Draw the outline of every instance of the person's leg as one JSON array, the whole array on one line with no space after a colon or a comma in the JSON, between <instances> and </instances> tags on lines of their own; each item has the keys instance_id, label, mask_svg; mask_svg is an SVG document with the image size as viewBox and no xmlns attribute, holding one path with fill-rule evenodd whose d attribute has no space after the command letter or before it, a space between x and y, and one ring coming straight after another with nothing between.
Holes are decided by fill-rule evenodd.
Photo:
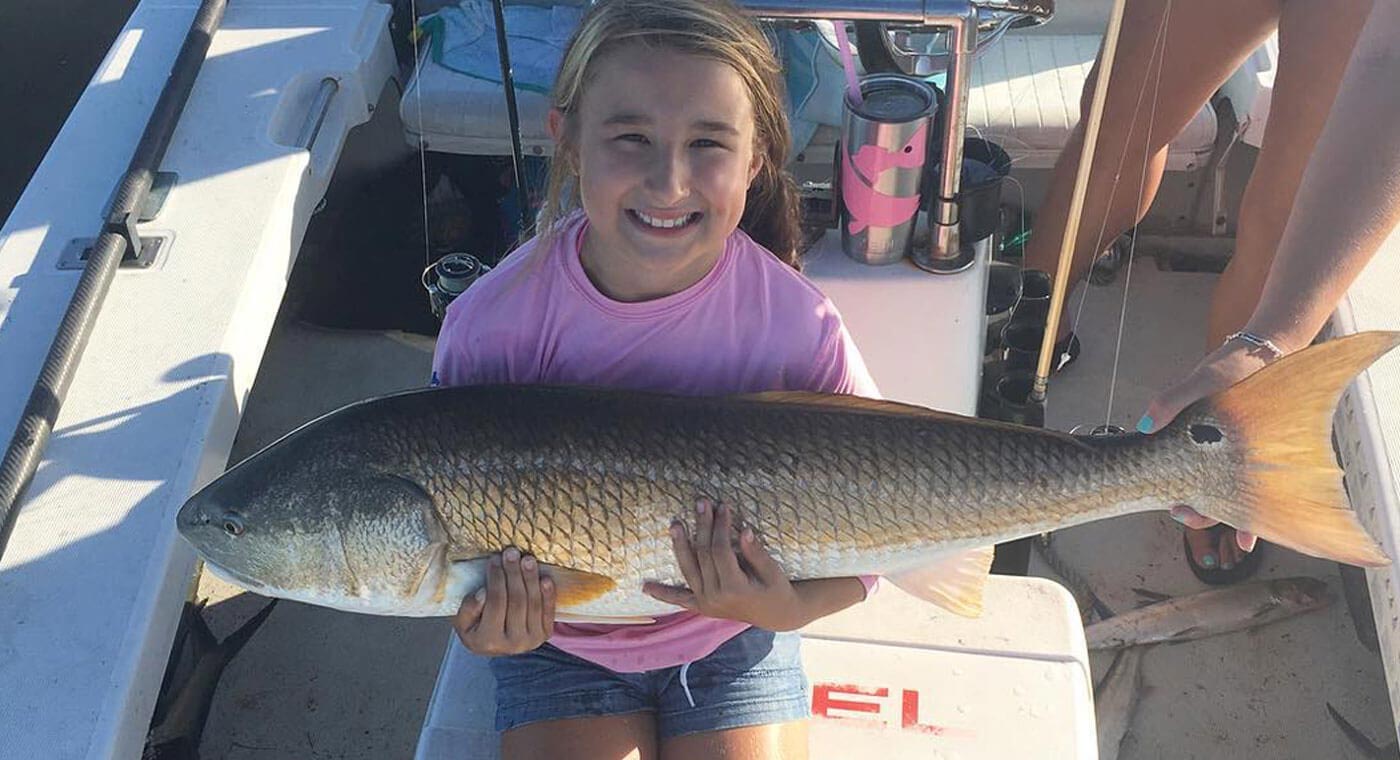
<instances>
[{"instance_id":1,"label":"person's leg","mask_svg":"<svg viewBox=\"0 0 1400 760\"><path fill-rule=\"evenodd\" d=\"M658 756L657 751L655 715L650 712L622 715L554 720L532 723L504 732L501 739L501 757L505 760L555 760L572 757L614 760L655 760Z\"/></svg>"},{"instance_id":2,"label":"person's leg","mask_svg":"<svg viewBox=\"0 0 1400 760\"><path fill-rule=\"evenodd\" d=\"M1082 281L1099 250L1143 218L1156 192L1165 165L1166 147L1237 67L1276 28L1281 0L1233 0L1225 5L1214 0L1134 0L1127 4L1076 243L1070 283ZM1054 274L1066 225L1072 190L1082 148L1083 128L1082 120L1056 162L1044 203L1036 214L1033 229L1026 247L1026 266ZM1081 116L1086 119L1099 66L1096 62L1081 97ZM1164 52L1154 56L1167 7L1169 11ZM1062 320L1059 338L1069 329L1068 321Z\"/></svg>"},{"instance_id":3,"label":"person's leg","mask_svg":"<svg viewBox=\"0 0 1400 760\"><path fill-rule=\"evenodd\" d=\"M507 760L554 760L561 757L576 757L654 760L658 757L656 706L645 685L645 674L618 673L547 645L520 655L493 658L488 662L496 681L496 730L501 732L501 755Z\"/></svg>"},{"instance_id":4,"label":"person's leg","mask_svg":"<svg viewBox=\"0 0 1400 760\"><path fill-rule=\"evenodd\" d=\"M657 720L661 760L742 759L804 760L807 756L807 719L810 703L800 657L800 637L795 633L774 633L753 627L726 642L709 655L682 668L673 669L659 676L660 707Z\"/></svg>"},{"instance_id":5,"label":"person's leg","mask_svg":"<svg viewBox=\"0 0 1400 760\"><path fill-rule=\"evenodd\" d=\"M723 759L740 760L805 760L809 756L806 720L763 725L685 735L663 742L662 756L667 760L718 760Z\"/></svg>"},{"instance_id":6,"label":"person's leg","mask_svg":"<svg viewBox=\"0 0 1400 760\"><path fill-rule=\"evenodd\" d=\"M1372 0L1336 0L1324 4L1307 0L1285 0L1278 25L1280 54L1268 119L1257 160L1242 200L1233 257L1218 281L1212 300L1206 350L1213 350L1230 334L1243 327L1257 304L1312 149L1325 123L1360 31L1371 9ZM1191 550L1200 566L1230 569L1242 558L1232 530L1187 532Z\"/></svg>"}]
</instances>

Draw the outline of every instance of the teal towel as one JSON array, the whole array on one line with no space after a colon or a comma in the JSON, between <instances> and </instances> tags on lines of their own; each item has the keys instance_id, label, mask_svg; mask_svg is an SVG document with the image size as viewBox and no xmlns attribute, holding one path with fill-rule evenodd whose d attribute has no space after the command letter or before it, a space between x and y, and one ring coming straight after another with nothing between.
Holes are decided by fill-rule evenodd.
<instances>
[{"instance_id":1,"label":"teal towel","mask_svg":"<svg viewBox=\"0 0 1400 760\"><path fill-rule=\"evenodd\" d=\"M576 6L508 5L503 9L513 77L517 89L542 93L550 91L568 41L582 16L583 8ZM489 0L464 0L459 5L446 7L420 21L420 29L431 38L430 55L435 63L471 77L502 84L493 12Z\"/></svg>"}]
</instances>

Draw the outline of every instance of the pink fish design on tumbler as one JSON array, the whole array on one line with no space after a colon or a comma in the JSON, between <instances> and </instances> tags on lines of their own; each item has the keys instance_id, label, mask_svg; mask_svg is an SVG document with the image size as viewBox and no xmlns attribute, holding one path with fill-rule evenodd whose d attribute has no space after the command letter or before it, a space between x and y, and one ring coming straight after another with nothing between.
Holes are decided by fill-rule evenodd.
<instances>
[{"instance_id":1,"label":"pink fish design on tumbler","mask_svg":"<svg viewBox=\"0 0 1400 760\"><path fill-rule=\"evenodd\" d=\"M842 163L842 193L849 216L848 229L851 234L857 234L870 226L890 227L905 223L917 212L920 200L917 194L905 197L886 194L875 190L873 186L886 171L922 167L925 157L927 124L920 126L901 150L891 151L872 144L863 145L853 157L843 146L844 159Z\"/></svg>"}]
</instances>

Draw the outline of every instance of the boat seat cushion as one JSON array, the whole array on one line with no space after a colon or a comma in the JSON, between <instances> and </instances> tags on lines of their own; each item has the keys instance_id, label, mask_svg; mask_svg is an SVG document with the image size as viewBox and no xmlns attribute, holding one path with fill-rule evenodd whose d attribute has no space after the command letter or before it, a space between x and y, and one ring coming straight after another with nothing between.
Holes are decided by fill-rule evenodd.
<instances>
[{"instance_id":1,"label":"boat seat cushion","mask_svg":"<svg viewBox=\"0 0 1400 760\"><path fill-rule=\"evenodd\" d=\"M1018 169L1050 168L1081 117L1080 96L1100 45L1101 35L1008 34L997 44L990 47L976 60L968 102L968 127L1005 147ZM1185 171L1205 165L1215 143L1217 122L1213 108L1207 102L1172 141L1168 151L1168 170Z\"/></svg>"}]
</instances>

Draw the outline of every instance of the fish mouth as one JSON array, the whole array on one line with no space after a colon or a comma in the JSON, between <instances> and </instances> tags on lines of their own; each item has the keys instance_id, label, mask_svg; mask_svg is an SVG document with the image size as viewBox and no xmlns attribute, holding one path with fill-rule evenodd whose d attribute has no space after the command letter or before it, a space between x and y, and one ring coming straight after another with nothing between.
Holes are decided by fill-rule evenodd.
<instances>
[{"instance_id":1,"label":"fish mouth","mask_svg":"<svg viewBox=\"0 0 1400 760\"><path fill-rule=\"evenodd\" d=\"M207 560L203 563L205 569L219 579L231 584L243 587L251 591L258 591L267 589L266 585L247 576Z\"/></svg>"}]
</instances>

